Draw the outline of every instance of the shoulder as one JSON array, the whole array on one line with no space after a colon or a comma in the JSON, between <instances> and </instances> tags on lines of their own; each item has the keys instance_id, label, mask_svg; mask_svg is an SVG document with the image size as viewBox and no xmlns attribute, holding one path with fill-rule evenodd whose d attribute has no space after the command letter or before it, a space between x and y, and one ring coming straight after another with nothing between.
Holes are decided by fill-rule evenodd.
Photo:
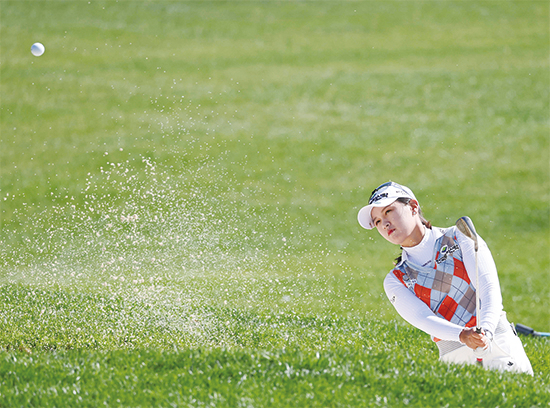
<instances>
[{"instance_id":1,"label":"shoulder","mask_svg":"<svg viewBox=\"0 0 550 408\"><path fill-rule=\"evenodd\" d=\"M451 236L455 235L457 230L456 226L453 226L445 228L437 227L432 227L433 232L436 239L441 237L442 236Z\"/></svg>"},{"instance_id":2,"label":"shoulder","mask_svg":"<svg viewBox=\"0 0 550 408\"><path fill-rule=\"evenodd\" d=\"M403 261L390 271L389 271L384 280L384 287L387 288L390 286L395 285L399 285L404 284L404 283L402 278L404 274L405 273L400 270L403 263Z\"/></svg>"},{"instance_id":3,"label":"shoulder","mask_svg":"<svg viewBox=\"0 0 550 408\"><path fill-rule=\"evenodd\" d=\"M434 242L436 246L449 245L454 243L458 243L458 235L460 232L456 226L452 226L445 228L433 227L434 233Z\"/></svg>"}]
</instances>

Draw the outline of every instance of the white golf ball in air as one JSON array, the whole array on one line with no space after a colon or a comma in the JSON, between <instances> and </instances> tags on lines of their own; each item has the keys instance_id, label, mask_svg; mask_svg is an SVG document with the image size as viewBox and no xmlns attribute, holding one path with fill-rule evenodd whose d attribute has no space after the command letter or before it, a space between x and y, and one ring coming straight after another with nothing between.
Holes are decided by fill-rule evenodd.
<instances>
[{"instance_id":1,"label":"white golf ball in air","mask_svg":"<svg viewBox=\"0 0 550 408\"><path fill-rule=\"evenodd\" d=\"M45 48L44 45L38 42L36 43L34 43L31 47L31 53L35 56L40 56L45 52Z\"/></svg>"}]
</instances>

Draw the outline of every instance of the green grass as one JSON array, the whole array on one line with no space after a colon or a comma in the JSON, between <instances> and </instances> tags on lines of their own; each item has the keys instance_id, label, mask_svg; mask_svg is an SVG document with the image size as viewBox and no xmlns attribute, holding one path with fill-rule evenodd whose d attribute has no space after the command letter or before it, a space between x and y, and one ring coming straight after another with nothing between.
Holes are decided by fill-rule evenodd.
<instances>
[{"instance_id":1,"label":"green grass","mask_svg":"<svg viewBox=\"0 0 550 408\"><path fill-rule=\"evenodd\" d=\"M549 332L550 302L547 281L550 258L549 31L549 4L545 1L401 1L337 2L0 1L0 349L0 406L256 407L479 406L550 406L550 344L546 340L523 339L535 371L535 378L438 363L436 348L426 335L402 322L385 297L381 283L399 250L357 224L356 214L375 186L389 179L411 186L432 224L449 227L461 215L469 215L494 254L508 318ZM30 45L42 41L47 51L41 58L32 57Z\"/></svg>"},{"instance_id":2,"label":"green grass","mask_svg":"<svg viewBox=\"0 0 550 408\"><path fill-rule=\"evenodd\" d=\"M338 406L510 406L514 404L522 406L545 406L549 399L543 380L484 371L474 367L469 368L449 367L432 361L435 357L432 352L418 352L413 356L402 353L394 353L399 347L374 345L366 338L361 345L338 344L327 350L315 352L295 347L273 351L259 350L196 349L181 351L142 350L76 351L36 356L8 354L1 364L9 379L4 383L24 396L13 396L14 392L4 400L8 405L63 406L235 406L302 406L315 407ZM405 336L390 335L386 338L397 342L412 338L422 345L422 340L408 329ZM386 327L378 327L382 334Z\"/></svg>"}]
</instances>

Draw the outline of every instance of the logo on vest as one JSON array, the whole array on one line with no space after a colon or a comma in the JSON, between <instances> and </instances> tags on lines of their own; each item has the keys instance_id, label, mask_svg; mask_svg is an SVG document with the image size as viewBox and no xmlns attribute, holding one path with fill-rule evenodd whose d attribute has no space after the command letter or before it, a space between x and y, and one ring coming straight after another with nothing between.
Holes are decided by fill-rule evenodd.
<instances>
[{"instance_id":1,"label":"logo on vest","mask_svg":"<svg viewBox=\"0 0 550 408\"><path fill-rule=\"evenodd\" d=\"M446 244L440 249L441 256L435 261L438 265L439 264L447 259L449 255L450 255L460 249L458 245L455 245L449 248Z\"/></svg>"}]
</instances>

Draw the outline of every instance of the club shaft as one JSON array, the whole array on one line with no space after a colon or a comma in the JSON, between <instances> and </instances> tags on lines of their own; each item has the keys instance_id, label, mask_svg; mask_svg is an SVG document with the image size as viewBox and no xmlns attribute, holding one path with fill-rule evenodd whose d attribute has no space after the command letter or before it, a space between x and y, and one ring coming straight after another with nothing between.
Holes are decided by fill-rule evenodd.
<instances>
[{"instance_id":1,"label":"club shaft","mask_svg":"<svg viewBox=\"0 0 550 408\"><path fill-rule=\"evenodd\" d=\"M475 254L475 262L476 284L476 331L477 333L481 333L480 316L481 318L480 311L479 283L478 258L478 252L476 247Z\"/></svg>"},{"instance_id":2,"label":"club shaft","mask_svg":"<svg viewBox=\"0 0 550 408\"><path fill-rule=\"evenodd\" d=\"M461 231L464 235L472 240L474 244L475 258L475 275L476 282L475 286L476 292L476 332L481 334L480 316L481 318L480 312L481 304L479 294L480 287L479 286L478 256L478 237L473 223L469 217L465 216L458 219L456 223L457 228Z\"/></svg>"}]
</instances>

